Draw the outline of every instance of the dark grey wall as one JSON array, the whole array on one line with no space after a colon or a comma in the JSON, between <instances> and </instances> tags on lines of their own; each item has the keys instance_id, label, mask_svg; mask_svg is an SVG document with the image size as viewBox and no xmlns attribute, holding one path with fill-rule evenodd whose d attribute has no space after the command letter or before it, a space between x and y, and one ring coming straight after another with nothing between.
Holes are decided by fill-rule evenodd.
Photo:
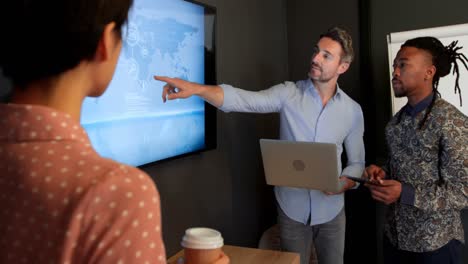
<instances>
[{"instance_id":1,"label":"dark grey wall","mask_svg":"<svg viewBox=\"0 0 468 264\"><path fill-rule=\"evenodd\" d=\"M370 65L371 73L369 94L375 99L374 102L368 102L372 109L368 117L367 121L373 124L375 129L373 142L367 142L374 146L376 157L371 158L375 161L381 161L385 158L384 128L391 115L389 74L387 52L386 35L393 32L464 23L468 23L468 18L466 10L468 10L468 1L464 0L447 0L443 1L431 0L408 0L378 1L364 0L369 8L368 16L369 22L368 32L362 32L368 34L369 52L370 58L366 58ZM381 240L383 208L378 208L377 218L379 222L377 229L378 239ZM463 215L465 230L465 237L468 237L468 212L464 211ZM465 249L465 263L468 263L468 253ZM468 54L468 46L463 53Z\"/></svg>"},{"instance_id":2,"label":"dark grey wall","mask_svg":"<svg viewBox=\"0 0 468 264\"><path fill-rule=\"evenodd\" d=\"M338 26L347 30L351 35L353 39L353 45L355 49L356 58L349 70L339 78L339 83L343 90L353 97L357 101L361 101L361 95L359 77L360 73L359 44L359 9L358 0L351 0L347 1L339 0L318 1L302 0L287 0L287 21L289 64L291 80L298 80L307 78L310 60L313 48L322 33L332 26Z\"/></svg>"},{"instance_id":3,"label":"dark grey wall","mask_svg":"<svg viewBox=\"0 0 468 264\"><path fill-rule=\"evenodd\" d=\"M277 137L278 125L277 115L260 115L217 112L218 149L179 159L163 162L143 169L150 174L157 184L162 199L163 233L168 255L171 255L181 248L179 242L185 229L192 226L209 226L220 230L223 234L226 243L253 247L257 245L261 232L276 221L276 217L272 189L265 184L258 143L259 137ZM217 74L219 83L227 83L249 90L260 90L288 79L288 75L285 4L283 0L210 0L202 1L217 8Z\"/></svg>"},{"instance_id":4,"label":"dark grey wall","mask_svg":"<svg viewBox=\"0 0 468 264\"><path fill-rule=\"evenodd\" d=\"M2 75L2 72L0 68L0 103L5 102L9 93L11 92L12 87L11 82Z\"/></svg>"}]
</instances>

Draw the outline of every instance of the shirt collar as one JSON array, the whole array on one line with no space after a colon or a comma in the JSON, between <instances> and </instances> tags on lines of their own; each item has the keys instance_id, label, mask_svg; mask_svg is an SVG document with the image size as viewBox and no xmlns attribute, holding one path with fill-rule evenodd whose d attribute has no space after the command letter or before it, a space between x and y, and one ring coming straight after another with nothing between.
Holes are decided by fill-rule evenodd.
<instances>
[{"instance_id":1,"label":"shirt collar","mask_svg":"<svg viewBox=\"0 0 468 264\"><path fill-rule=\"evenodd\" d=\"M308 81L307 85L307 88L311 91L313 96L315 97L319 97L319 94L313 83L311 79L310 78L306 80ZM335 93L332 97L332 99L337 99L337 100L341 98L342 96L343 91L340 88L339 84L337 82L336 87L337 88Z\"/></svg>"},{"instance_id":2,"label":"shirt collar","mask_svg":"<svg viewBox=\"0 0 468 264\"><path fill-rule=\"evenodd\" d=\"M414 117L419 113L426 109L430 104L433 98L434 94L435 93L432 93L414 106L414 107L407 103L405 107L405 112L412 117Z\"/></svg>"}]
</instances>

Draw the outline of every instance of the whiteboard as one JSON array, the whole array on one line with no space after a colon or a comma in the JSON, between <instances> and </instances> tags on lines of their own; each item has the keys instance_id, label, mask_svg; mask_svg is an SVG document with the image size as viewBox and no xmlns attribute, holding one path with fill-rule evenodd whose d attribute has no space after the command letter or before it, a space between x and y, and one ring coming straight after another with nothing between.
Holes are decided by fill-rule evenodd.
<instances>
[{"instance_id":1,"label":"whiteboard","mask_svg":"<svg viewBox=\"0 0 468 264\"><path fill-rule=\"evenodd\" d=\"M392 87L391 83L393 67L392 67L394 59L401 46L406 40L418 37L429 36L436 37L446 46L455 40L458 40L458 46L464 47L459 52L464 53L467 58L468 56L468 23L462 24L447 26L422 29L401 32L391 33L387 35L388 52L389 60L390 83L390 87ZM466 115L468 115L468 72L462 64L463 63L458 62L460 75L459 83L461 91L463 106L460 106L459 95L454 93L456 75L452 75L452 70L447 76L440 78L438 89L441 94L442 98L449 102ZM396 114L407 102L407 97L398 98L394 97L393 88L391 88L392 102L392 115Z\"/></svg>"}]
</instances>

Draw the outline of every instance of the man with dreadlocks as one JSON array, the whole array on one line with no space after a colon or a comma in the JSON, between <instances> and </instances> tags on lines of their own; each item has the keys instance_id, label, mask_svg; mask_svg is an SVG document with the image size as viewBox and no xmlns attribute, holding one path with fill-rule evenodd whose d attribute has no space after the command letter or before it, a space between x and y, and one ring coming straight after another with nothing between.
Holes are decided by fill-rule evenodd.
<instances>
[{"instance_id":1,"label":"man with dreadlocks","mask_svg":"<svg viewBox=\"0 0 468 264\"><path fill-rule=\"evenodd\" d=\"M445 48L438 39L431 37L421 37L406 41L401 47L394 61L392 82L395 96L408 98L408 103L391 119L386 128L386 137L389 154L386 166L382 167L371 165L364 171L364 177L371 178L371 184L366 184L374 199L389 205L386 220L384 242L384 255L385 263L441 263L462 263L462 254L464 235L460 212L463 208L468 206L468 118L453 106L441 98L438 89L439 78L449 74L452 64L457 75L456 92L461 92L458 83L459 69L456 60L460 61L468 70L466 57L457 51L462 47L456 47L456 41Z\"/></svg>"}]
</instances>

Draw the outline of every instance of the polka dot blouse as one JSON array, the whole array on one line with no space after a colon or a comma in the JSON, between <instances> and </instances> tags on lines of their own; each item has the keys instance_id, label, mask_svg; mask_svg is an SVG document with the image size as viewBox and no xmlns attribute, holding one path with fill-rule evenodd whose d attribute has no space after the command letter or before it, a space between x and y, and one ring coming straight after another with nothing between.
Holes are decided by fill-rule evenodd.
<instances>
[{"instance_id":1,"label":"polka dot blouse","mask_svg":"<svg viewBox=\"0 0 468 264\"><path fill-rule=\"evenodd\" d=\"M162 238L159 194L152 180L142 171L99 156L93 149L83 128L68 115L46 107L26 105L0 104L0 263L61 263L65 264L82 263L166 263L166 258Z\"/></svg>"}]
</instances>

